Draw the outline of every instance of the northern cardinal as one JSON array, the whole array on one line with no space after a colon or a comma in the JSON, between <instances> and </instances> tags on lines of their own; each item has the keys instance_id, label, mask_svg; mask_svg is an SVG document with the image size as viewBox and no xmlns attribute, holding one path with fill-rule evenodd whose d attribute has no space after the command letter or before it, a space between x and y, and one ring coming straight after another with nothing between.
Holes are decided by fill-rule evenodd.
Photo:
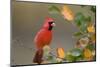
<instances>
[{"instance_id":1,"label":"northern cardinal","mask_svg":"<svg viewBox=\"0 0 100 67\"><path fill-rule=\"evenodd\" d=\"M33 62L36 63L41 64L42 60L43 62L42 56L43 58L43 47L47 45L49 46L52 39L52 29L55 25L54 20L51 18L49 17L45 19L43 27L42 27L36 35L34 39L34 41L36 45L36 50L37 48L35 55L33 59Z\"/></svg>"}]
</instances>

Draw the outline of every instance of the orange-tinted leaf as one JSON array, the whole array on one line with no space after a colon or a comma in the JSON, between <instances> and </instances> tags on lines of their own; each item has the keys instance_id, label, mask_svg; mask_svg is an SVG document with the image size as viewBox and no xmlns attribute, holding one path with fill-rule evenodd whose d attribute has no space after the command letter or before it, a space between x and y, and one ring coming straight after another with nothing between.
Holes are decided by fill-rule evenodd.
<instances>
[{"instance_id":1,"label":"orange-tinted leaf","mask_svg":"<svg viewBox=\"0 0 100 67\"><path fill-rule=\"evenodd\" d=\"M62 58L66 57L65 56L65 53L63 48L57 48L57 57Z\"/></svg>"},{"instance_id":2,"label":"orange-tinted leaf","mask_svg":"<svg viewBox=\"0 0 100 67\"><path fill-rule=\"evenodd\" d=\"M89 24L87 28L87 31L90 33L95 33L95 29L93 25L94 24Z\"/></svg>"},{"instance_id":3,"label":"orange-tinted leaf","mask_svg":"<svg viewBox=\"0 0 100 67\"><path fill-rule=\"evenodd\" d=\"M85 48L84 51L84 57L86 60L90 60L94 57L92 55L92 51L90 51L90 50Z\"/></svg>"},{"instance_id":4,"label":"orange-tinted leaf","mask_svg":"<svg viewBox=\"0 0 100 67\"><path fill-rule=\"evenodd\" d=\"M66 5L62 6L61 14L65 17L64 18L68 20L69 21L73 21L74 19L74 15L71 9Z\"/></svg>"}]
</instances>

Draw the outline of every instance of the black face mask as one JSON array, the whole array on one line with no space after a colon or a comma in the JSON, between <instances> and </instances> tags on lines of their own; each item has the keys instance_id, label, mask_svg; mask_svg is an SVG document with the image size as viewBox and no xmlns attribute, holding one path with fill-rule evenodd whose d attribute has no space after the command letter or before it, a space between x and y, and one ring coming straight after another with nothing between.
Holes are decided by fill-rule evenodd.
<instances>
[{"instance_id":1,"label":"black face mask","mask_svg":"<svg viewBox=\"0 0 100 67\"><path fill-rule=\"evenodd\" d=\"M48 30L50 30L51 31L53 27L51 24L55 22L49 22L49 26Z\"/></svg>"}]
</instances>

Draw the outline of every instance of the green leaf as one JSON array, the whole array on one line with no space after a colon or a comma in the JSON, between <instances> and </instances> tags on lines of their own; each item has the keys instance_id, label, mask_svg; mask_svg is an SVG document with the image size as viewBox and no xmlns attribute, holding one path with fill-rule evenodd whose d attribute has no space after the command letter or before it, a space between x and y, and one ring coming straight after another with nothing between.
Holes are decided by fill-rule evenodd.
<instances>
[{"instance_id":1,"label":"green leaf","mask_svg":"<svg viewBox=\"0 0 100 67\"><path fill-rule=\"evenodd\" d=\"M52 63L57 63L56 57L54 57L50 60L48 60Z\"/></svg>"},{"instance_id":2,"label":"green leaf","mask_svg":"<svg viewBox=\"0 0 100 67\"><path fill-rule=\"evenodd\" d=\"M71 55L76 57L80 56L82 52L81 49L77 48L71 50Z\"/></svg>"},{"instance_id":3,"label":"green leaf","mask_svg":"<svg viewBox=\"0 0 100 67\"><path fill-rule=\"evenodd\" d=\"M82 22L81 23L80 30L85 33L87 32L87 23L84 22L86 21Z\"/></svg>"},{"instance_id":4,"label":"green leaf","mask_svg":"<svg viewBox=\"0 0 100 67\"><path fill-rule=\"evenodd\" d=\"M95 49L95 46L92 44L90 44L85 47L91 50L91 51Z\"/></svg>"},{"instance_id":5,"label":"green leaf","mask_svg":"<svg viewBox=\"0 0 100 67\"><path fill-rule=\"evenodd\" d=\"M53 58L53 56L48 56L48 60L52 60Z\"/></svg>"},{"instance_id":6,"label":"green leaf","mask_svg":"<svg viewBox=\"0 0 100 67\"><path fill-rule=\"evenodd\" d=\"M72 62L79 61L83 59L83 51L82 50L78 48L75 48L73 49L66 54L66 58L68 62Z\"/></svg>"},{"instance_id":7,"label":"green leaf","mask_svg":"<svg viewBox=\"0 0 100 67\"><path fill-rule=\"evenodd\" d=\"M76 14L75 21L76 25L80 27L82 24L84 20L85 22L85 16L81 13L80 12Z\"/></svg>"},{"instance_id":8,"label":"green leaf","mask_svg":"<svg viewBox=\"0 0 100 67\"><path fill-rule=\"evenodd\" d=\"M91 16L86 17L81 13L80 12L76 14L75 22L76 24L79 28L82 33L87 33L87 26L91 21Z\"/></svg>"},{"instance_id":9,"label":"green leaf","mask_svg":"<svg viewBox=\"0 0 100 67\"><path fill-rule=\"evenodd\" d=\"M87 18L85 19L87 22L91 22L91 16L87 16L89 17L85 17Z\"/></svg>"},{"instance_id":10,"label":"green leaf","mask_svg":"<svg viewBox=\"0 0 100 67\"><path fill-rule=\"evenodd\" d=\"M68 62L74 62L75 61L75 57L70 54L66 54L66 57L65 57Z\"/></svg>"},{"instance_id":11,"label":"green leaf","mask_svg":"<svg viewBox=\"0 0 100 67\"><path fill-rule=\"evenodd\" d=\"M76 32L75 31L74 36L81 36L83 34L80 32Z\"/></svg>"},{"instance_id":12,"label":"green leaf","mask_svg":"<svg viewBox=\"0 0 100 67\"><path fill-rule=\"evenodd\" d=\"M50 6L49 9L50 13L59 13L60 11L60 9L54 5Z\"/></svg>"},{"instance_id":13,"label":"green leaf","mask_svg":"<svg viewBox=\"0 0 100 67\"><path fill-rule=\"evenodd\" d=\"M91 6L91 9L90 10L95 13L96 13L96 6Z\"/></svg>"}]
</instances>

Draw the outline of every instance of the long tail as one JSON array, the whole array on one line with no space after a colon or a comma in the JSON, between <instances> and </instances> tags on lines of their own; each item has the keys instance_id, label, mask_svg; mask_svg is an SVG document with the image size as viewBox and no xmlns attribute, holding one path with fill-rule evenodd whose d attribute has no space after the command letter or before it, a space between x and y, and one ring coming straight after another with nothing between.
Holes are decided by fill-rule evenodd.
<instances>
[{"instance_id":1,"label":"long tail","mask_svg":"<svg viewBox=\"0 0 100 67\"><path fill-rule=\"evenodd\" d=\"M33 62L36 63L41 64L43 55L43 49L38 49L35 54L34 59L33 57Z\"/></svg>"}]
</instances>

